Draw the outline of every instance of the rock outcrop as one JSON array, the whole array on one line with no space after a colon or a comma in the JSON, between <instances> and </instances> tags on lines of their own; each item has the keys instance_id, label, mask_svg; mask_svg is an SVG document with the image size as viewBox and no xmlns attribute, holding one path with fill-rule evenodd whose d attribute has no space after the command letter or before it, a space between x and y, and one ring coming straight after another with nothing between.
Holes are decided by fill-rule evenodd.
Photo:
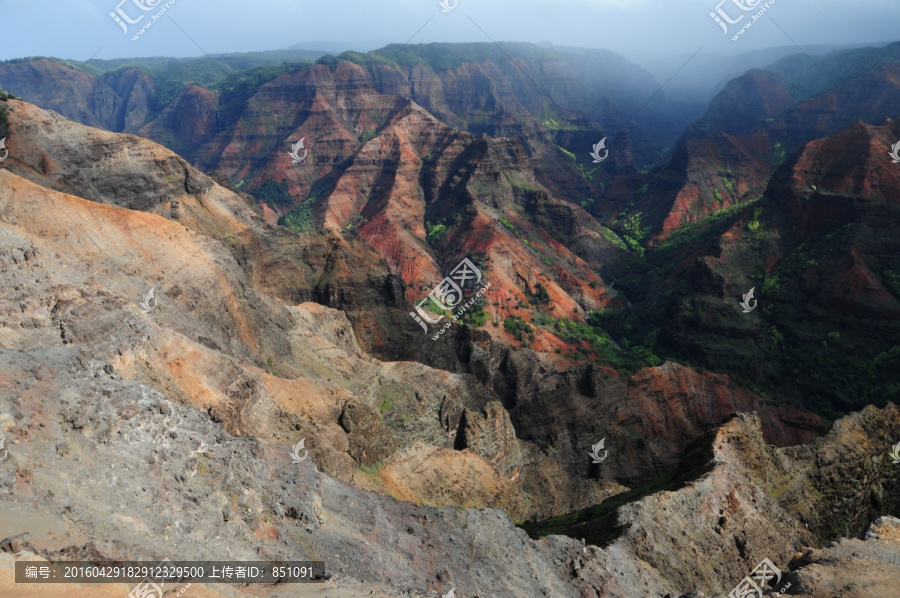
<instances>
[{"instance_id":1,"label":"rock outcrop","mask_svg":"<svg viewBox=\"0 0 900 598\"><path fill-rule=\"evenodd\" d=\"M883 513L896 513L899 508L900 470L886 457L891 445L883 437L900 438L900 408L892 404L882 410L870 408L839 421L827 435L801 447L776 448L765 443L759 421L755 416L738 416L693 445L669 484L645 489L624 506L619 496L587 510L527 526L534 536L563 531L571 537L632 554L683 589L725 594L766 557L787 574L784 578L813 596L834 596L830 584L846 583L847 577L835 568L823 573L805 572L803 567L817 561L833 566L837 559L824 557L830 551L844 559L852 555L852 549L807 550L838 537L856 537ZM893 562L900 547L887 527L882 542L874 542L865 548L877 555L872 561ZM877 575L860 587L861 595L875 597L884 577ZM793 558L798 551L808 556Z\"/></svg>"}]
</instances>

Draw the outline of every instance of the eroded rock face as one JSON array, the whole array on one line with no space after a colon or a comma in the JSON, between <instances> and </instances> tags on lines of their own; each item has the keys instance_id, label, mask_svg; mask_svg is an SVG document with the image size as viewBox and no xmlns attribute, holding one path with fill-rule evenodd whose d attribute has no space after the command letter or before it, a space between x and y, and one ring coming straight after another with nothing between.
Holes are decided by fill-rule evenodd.
<instances>
[{"instance_id":1,"label":"eroded rock face","mask_svg":"<svg viewBox=\"0 0 900 598\"><path fill-rule=\"evenodd\" d=\"M740 388L728 376L699 372L695 369L670 362L657 367L642 369L628 378L608 368L585 366L557 371L550 358L525 351L513 350L482 340L477 344L484 349L472 357L478 367L472 368L501 398L519 438L542 448L552 446L555 461L575 478L597 478L607 481L615 480L632 487L643 485L664 474L676 465L689 444L738 413L756 412L762 421L766 441L778 446L802 444L823 434L827 426L821 418L801 409L766 399ZM595 467L588 456L593 445L604 438L612 456L602 467Z\"/></svg>"},{"instance_id":2,"label":"eroded rock face","mask_svg":"<svg viewBox=\"0 0 900 598\"><path fill-rule=\"evenodd\" d=\"M828 137L805 143L772 177L765 194L758 203L722 226L713 238L687 247L646 281L664 275L674 279L671 296L663 299L654 292L635 309L661 329L661 338L674 355L696 356L707 367L766 385L804 407L827 404L836 409L862 408L867 404L896 399L899 363L895 348L900 328L900 297L895 281L900 251L895 231L900 218L900 170L890 163L889 150L900 136L900 120L878 125L858 123ZM738 302L753 287L760 307L751 314L743 313Z\"/></svg>"},{"instance_id":3,"label":"eroded rock face","mask_svg":"<svg viewBox=\"0 0 900 598\"><path fill-rule=\"evenodd\" d=\"M706 215L741 202L756 200L763 196L770 177L791 154L814 140L837 134L861 117L860 107L864 105L877 122L882 121L881 115L892 116L898 112L898 66L885 62L855 78L852 84L839 86L799 102L789 94L790 81L774 72L753 70L729 82L721 93L711 101L707 113L688 128L676 146L665 174L651 184L650 190L638 203L638 209L646 216L645 223L660 227L654 242L658 243L686 224L701 222ZM841 160L846 157L845 151L840 151Z\"/></svg>"},{"instance_id":4,"label":"eroded rock face","mask_svg":"<svg viewBox=\"0 0 900 598\"><path fill-rule=\"evenodd\" d=\"M324 289L329 273L349 277L363 290L370 284L353 269L374 256L336 234L302 241L270 228L247 201L148 141L85 129L23 103L12 102L12 131L43 131L46 136L18 135L14 154L0 169L0 434L9 438L10 458L0 463L0 524L35 529L23 547L48 558L268 558L280 560L334 556L335 573L355 584L387 593L446 591L455 584L462 596L641 596L726 587L723 574L743 576L761 551L775 548L780 558L817 542L843 511L861 514L846 524L849 531L895 507L896 478L873 460L888 448L880 433L898 435L895 407L858 414L809 447L780 450L766 446L765 428L754 419L733 419L714 432L729 411L756 407L773 434L802 439L818 422L730 388L728 379L669 364L625 378L601 367L572 368L552 355L511 348L481 333L454 372L406 361L382 362L368 354L345 313L320 304L288 302L271 291L290 283L264 278L263 273L313 272ZM717 457L710 476L621 507L616 513L614 542L601 550L561 536L531 542L497 506L518 518L557 515L620 491L629 474L645 483L679 459L670 444L698 442ZM53 166L62 149L107 144L110 152L77 181L88 200L54 189L66 185L67 166ZM158 190L123 187L121 199L101 174L131 152L147 163L142 180ZM323 273L296 257L323 245L331 248ZM603 436L612 454L601 467L592 467L587 452ZM310 458L294 464L289 451L303 439ZM153 309L140 309L151 283L157 284ZM678 421L676 439L659 421ZM851 485L856 470L866 471L865 484ZM343 300L365 307L367 299L356 294ZM856 438L858 450L839 450ZM863 503L881 491L882 503Z\"/></svg>"},{"instance_id":5,"label":"eroded rock face","mask_svg":"<svg viewBox=\"0 0 900 598\"><path fill-rule=\"evenodd\" d=\"M6 89L18 89L20 97L32 98L46 109L55 111L85 125L115 130L116 121L115 117L121 108L124 101L112 89L89 73L76 70L49 59L39 59L32 61L0 65L0 78L4 83ZM49 81L65 81L65 86L47 85Z\"/></svg>"},{"instance_id":6,"label":"eroded rock face","mask_svg":"<svg viewBox=\"0 0 900 598\"><path fill-rule=\"evenodd\" d=\"M701 373L694 369L668 361L663 366L642 369L628 380L628 396L636 414L622 421L650 432L653 436L665 439L669 445L676 446L680 439L697 437L702 433L724 422L734 414L752 412L758 415L762 423L763 436L767 443L782 447L805 444L821 435L825 430L825 423L821 418L803 410L766 399L742 389L726 375Z\"/></svg>"},{"instance_id":7,"label":"eroded rock face","mask_svg":"<svg viewBox=\"0 0 900 598\"><path fill-rule=\"evenodd\" d=\"M656 493L621 507L608 510L603 516L571 527L566 534L608 547L615 546L635 555L685 590L726 593L766 557L784 572L801 567L800 571L785 576L785 582L804 577L803 566L814 560L791 559L794 554L832 539L837 526L851 538L865 529L871 520L900 508L896 498L880 499L874 507L870 500L873 495L896 497L900 484L899 473L885 464L884 458L890 447L880 436L900 437L900 408L892 404L882 410L870 408L840 420L828 434L803 447L776 448L765 443L759 420L754 416L738 416L696 443L686 468L701 476L675 490ZM893 543L873 550L882 551L880 558L896 558L900 545ZM833 596L825 583L805 586L814 596ZM877 580L860 595L876 597ZM845 580L842 574L831 570L825 576ZM861 481L858 476L860 470L870 470ZM833 472L823 479L822 471ZM838 491L821 492L827 487Z\"/></svg>"},{"instance_id":8,"label":"eroded rock face","mask_svg":"<svg viewBox=\"0 0 900 598\"><path fill-rule=\"evenodd\" d=\"M506 474L522 464L522 456L515 430L506 411L498 401L487 403L481 413L474 413L468 410L463 410L455 445L458 450L470 449L493 463L501 473Z\"/></svg>"},{"instance_id":9,"label":"eroded rock face","mask_svg":"<svg viewBox=\"0 0 900 598\"><path fill-rule=\"evenodd\" d=\"M167 106L154 121L143 126L136 133L149 139L169 139L169 148L183 156L189 156L220 132L220 118L218 100L218 94L193 84L188 84L175 100Z\"/></svg>"},{"instance_id":10,"label":"eroded rock face","mask_svg":"<svg viewBox=\"0 0 900 598\"><path fill-rule=\"evenodd\" d=\"M896 583L900 576L900 569L896 557L900 543L900 521L896 517L884 516L873 522L862 539L843 539L822 549L809 549L791 558L790 567L793 572L788 578L792 586L792 595L807 597L835 595L850 598L859 598L877 596L890 596L896 593Z\"/></svg>"},{"instance_id":11,"label":"eroded rock face","mask_svg":"<svg viewBox=\"0 0 900 598\"><path fill-rule=\"evenodd\" d=\"M349 447L348 452L353 459L362 466L371 465L393 454L396 449L391 432L383 423L377 412L359 401L350 401L344 407L339 418L338 423L349 436Z\"/></svg>"}]
</instances>

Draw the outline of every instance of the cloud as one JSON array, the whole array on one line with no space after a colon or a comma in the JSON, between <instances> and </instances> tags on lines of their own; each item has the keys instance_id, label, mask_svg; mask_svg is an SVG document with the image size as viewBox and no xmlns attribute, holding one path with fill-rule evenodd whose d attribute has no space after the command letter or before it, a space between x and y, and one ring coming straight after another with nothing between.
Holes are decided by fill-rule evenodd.
<instances>
[{"instance_id":1,"label":"cloud","mask_svg":"<svg viewBox=\"0 0 900 598\"><path fill-rule=\"evenodd\" d=\"M438 0L331 0L322 3L309 0L219 0L215 3L179 0L137 41L131 41L109 15L121 0L44 0L45 10L34 9L42 3L4 3L4 36L0 60L42 54L85 61L102 47L97 58L152 56L199 56L198 46L208 53L280 49L300 43L312 46L321 41L341 42L348 49L364 50L393 42L404 42L412 37L411 43L515 40L610 49L629 56L651 57L694 51L703 44L705 51L722 52L743 51L774 45L791 45L791 41L768 18L774 19L800 45L891 41L895 24L900 18L900 4L893 0L870 0L852 5L836 0L809 0L802 3L777 0L764 19L736 43L724 37L709 15L719 0L474 0L460 0L456 11L442 14ZM122 8L139 15L132 0L126 0Z\"/></svg>"}]
</instances>

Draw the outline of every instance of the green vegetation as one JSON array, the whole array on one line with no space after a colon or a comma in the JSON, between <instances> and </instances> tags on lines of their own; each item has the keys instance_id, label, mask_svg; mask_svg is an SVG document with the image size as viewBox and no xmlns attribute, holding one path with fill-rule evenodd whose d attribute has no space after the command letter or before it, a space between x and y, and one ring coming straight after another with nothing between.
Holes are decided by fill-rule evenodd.
<instances>
[{"instance_id":1,"label":"green vegetation","mask_svg":"<svg viewBox=\"0 0 900 598\"><path fill-rule=\"evenodd\" d=\"M367 466L363 466L359 468L362 472L372 477L377 477L380 471L383 467L385 463L384 460L382 460Z\"/></svg>"},{"instance_id":2,"label":"green vegetation","mask_svg":"<svg viewBox=\"0 0 900 598\"><path fill-rule=\"evenodd\" d=\"M368 129L364 131L360 138L361 143L365 143L372 139L376 136L377 131L376 127L371 129Z\"/></svg>"},{"instance_id":3,"label":"green vegetation","mask_svg":"<svg viewBox=\"0 0 900 598\"><path fill-rule=\"evenodd\" d=\"M734 379L748 387L763 386L757 390L777 395L802 393L802 406L830 419L836 419L846 412L870 404L882 406L889 401L900 401L900 345L896 342L897 328L885 329L883 334L858 334L853 315L836 321L823 319L816 313L822 308L799 299L801 293L810 292L803 287L818 279L809 271L843 255L853 231L853 225L845 225L826 234L798 245L790 251L769 272L763 271L752 277L762 295L760 299L765 326L759 347L765 356L765 371L745 371ZM882 279L889 288L891 278L882 270ZM895 265L884 264L885 270L895 271Z\"/></svg>"},{"instance_id":4,"label":"green vegetation","mask_svg":"<svg viewBox=\"0 0 900 598\"><path fill-rule=\"evenodd\" d=\"M538 282L535 286L535 292L531 295L538 305L539 304L549 303L551 298L548 292L542 283Z\"/></svg>"},{"instance_id":5,"label":"green vegetation","mask_svg":"<svg viewBox=\"0 0 900 598\"><path fill-rule=\"evenodd\" d=\"M242 113L246 101L262 86L281 74L308 68L320 53L298 50L219 55L207 57L175 59L171 58L135 58L106 60L94 58L89 63L55 58L58 63L98 76L116 76L128 69L134 69L150 77L153 81L153 95L151 99L154 112L158 113L176 98L188 84L194 84L219 93L219 106L223 120L230 120ZM33 60L32 56L21 61Z\"/></svg>"},{"instance_id":6,"label":"green vegetation","mask_svg":"<svg viewBox=\"0 0 900 598\"><path fill-rule=\"evenodd\" d=\"M480 251L476 251L467 254L466 256L483 274L489 271L490 265L489 261L485 253Z\"/></svg>"},{"instance_id":7,"label":"green vegetation","mask_svg":"<svg viewBox=\"0 0 900 598\"><path fill-rule=\"evenodd\" d=\"M624 340L621 346L617 345L601 325L604 319L614 314L610 312L589 312L587 323L563 319L553 319L539 313L533 320L534 324L543 327L565 341L581 347L586 343L596 356L598 362L624 372L633 373L642 367L659 365L664 361L654 353L658 340L659 332L657 331L646 336L641 344L632 345ZM575 354L568 357L579 358ZM582 359L588 359L585 355Z\"/></svg>"},{"instance_id":8,"label":"green vegetation","mask_svg":"<svg viewBox=\"0 0 900 598\"><path fill-rule=\"evenodd\" d=\"M630 214L621 216L613 225L619 229L622 238L627 248L643 257L646 251L641 242L650 234L651 227L643 227L643 216L641 212L635 212Z\"/></svg>"},{"instance_id":9,"label":"green vegetation","mask_svg":"<svg viewBox=\"0 0 900 598\"><path fill-rule=\"evenodd\" d=\"M306 200L296 209L280 217L278 223L296 233L309 233L315 230L313 218L313 206L315 199L311 198Z\"/></svg>"},{"instance_id":10,"label":"green vegetation","mask_svg":"<svg viewBox=\"0 0 900 598\"><path fill-rule=\"evenodd\" d=\"M828 341L834 342L839 341L841 336L839 332L832 332L828 333L825 340L821 341L824 347L828 347Z\"/></svg>"},{"instance_id":11,"label":"green vegetation","mask_svg":"<svg viewBox=\"0 0 900 598\"><path fill-rule=\"evenodd\" d=\"M761 277L760 288L761 293L765 295L776 295L781 289L781 287L778 276L774 274L766 273Z\"/></svg>"},{"instance_id":12,"label":"green vegetation","mask_svg":"<svg viewBox=\"0 0 900 598\"><path fill-rule=\"evenodd\" d=\"M327 190L324 186L315 185L310 192L310 196L306 199L295 209L279 218L278 224L284 226L297 233L310 233L316 230L314 219L314 206L320 197L326 194ZM345 230L353 230L359 223L362 219L360 215L355 215L353 219L348 225ZM261 196L258 191L256 196ZM271 181L266 183L267 186Z\"/></svg>"},{"instance_id":13,"label":"green vegetation","mask_svg":"<svg viewBox=\"0 0 900 598\"><path fill-rule=\"evenodd\" d=\"M563 130L572 131L581 130L579 125L566 120L566 116L559 114L558 107L551 102L543 101L540 119L543 127L551 131L558 131Z\"/></svg>"},{"instance_id":14,"label":"green vegetation","mask_svg":"<svg viewBox=\"0 0 900 598\"><path fill-rule=\"evenodd\" d=\"M861 48L830 53L812 62L804 55L794 55L783 59L766 68L785 76L785 86L792 98L799 100L819 95L829 89L842 88L846 82L871 70L880 62L900 62L900 48L896 43L885 46ZM865 115L860 114L856 117L866 120L871 120ZM830 78L822 77L823 72L831 73Z\"/></svg>"},{"instance_id":15,"label":"green vegetation","mask_svg":"<svg viewBox=\"0 0 900 598\"><path fill-rule=\"evenodd\" d=\"M486 310L488 303L486 299L482 296L476 300L475 304L470 307L460 319L467 325L474 328L478 328L485 325L490 318L489 314Z\"/></svg>"},{"instance_id":16,"label":"green vegetation","mask_svg":"<svg viewBox=\"0 0 900 598\"><path fill-rule=\"evenodd\" d=\"M352 62L363 66L388 65L410 67L424 63L437 72L455 69L466 63L492 62L503 68L509 68L509 57L538 62L563 59L555 50L541 48L532 44L512 42L500 42L496 44L488 43L470 43L456 44L440 43L418 44L391 44L383 48L365 54L351 51L343 53L336 57L327 55L316 62L334 68L340 60Z\"/></svg>"},{"instance_id":17,"label":"green vegetation","mask_svg":"<svg viewBox=\"0 0 900 598\"><path fill-rule=\"evenodd\" d=\"M208 88L219 92L220 108L222 120L226 122L234 122L244 113L248 100L263 86L282 74L300 71L310 66L312 62L286 62L282 64L274 65L258 66L230 74L209 85ZM164 102L166 97L159 97L158 103ZM170 85L173 92L178 85Z\"/></svg>"},{"instance_id":18,"label":"green vegetation","mask_svg":"<svg viewBox=\"0 0 900 598\"><path fill-rule=\"evenodd\" d=\"M574 162L577 162L577 158L575 154L572 152L560 146L557 146L560 151L562 152Z\"/></svg>"},{"instance_id":19,"label":"green vegetation","mask_svg":"<svg viewBox=\"0 0 900 598\"><path fill-rule=\"evenodd\" d=\"M433 247L438 246L443 239L447 231L447 226L443 223L435 223L426 221L425 225L426 231L426 239L429 245Z\"/></svg>"},{"instance_id":20,"label":"green vegetation","mask_svg":"<svg viewBox=\"0 0 900 598\"><path fill-rule=\"evenodd\" d=\"M784 337L777 328L775 325L770 328L770 332L772 339L776 345L784 345Z\"/></svg>"},{"instance_id":21,"label":"green vegetation","mask_svg":"<svg viewBox=\"0 0 900 598\"><path fill-rule=\"evenodd\" d=\"M534 341L534 331L532 327L519 316L509 316L504 321L504 329L524 345L527 346Z\"/></svg>"},{"instance_id":22,"label":"green vegetation","mask_svg":"<svg viewBox=\"0 0 900 598\"><path fill-rule=\"evenodd\" d=\"M711 229L719 225L727 219L744 210L759 200L753 200L736 204L724 209L709 213L700 220L686 225L674 231L662 242L655 247L654 254L661 256L668 256L684 246L697 242L706 237Z\"/></svg>"},{"instance_id":23,"label":"green vegetation","mask_svg":"<svg viewBox=\"0 0 900 598\"><path fill-rule=\"evenodd\" d=\"M896 296L900 299L900 274L892 270L885 270L883 274L883 281L886 287Z\"/></svg>"},{"instance_id":24,"label":"green vegetation","mask_svg":"<svg viewBox=\"0 0 900 598\"><path fill-rule=\"evenodd\" d=\"M747 227L749 231L753 232L757 230L760 226L760 220L763 210L761 207L755 209L753 215L753 219L748 223Z\"/></svg>"},{"instance_id":25,"label":"green vegetation","mask_svg":"<svg viewBox=\"0 0 900 598\"><path fill-rule=\"evenodd\" d=\"M753 278L761 284L760 290L765 294L780 292L782 281L789 281L794 280L809 269L818 266L820 259L826 259L827 255L833 249L830 240L827 236L824 243L805 242L799 245L786 255L771 272L758 275Z\"/></svg>"},{"instance_id":26,"label":"green vegetation","mask_svg":"<svg viewBox=\"0 0 900 598\"><path fill-rule=\"evenodd\" d=\"M383 416L388 410L393 410L395 406L391 399L391 395L388 393L383 396L383 400L380 406L380 412Z\"/></svg>"},{"instance_id":27,"label":"green vegetation","mask_svg":"<svg viewBox=\"0 0 900 598\"><path fill-rule=\"evenodd\" d=\"M353 232L357 230L359 226L366 223L368 220L364 218L359 214L355 214L351 216L350 220L344 228L344 231L349 232Z\"/></svg>"},{"instance_id":28,"label":"green vegetation","mask_svg":"<svg viewBox=\"0 0 900 598\"><path fill-rule=\"evenodd\" d=\"M882 408L887 402L900 400L900 382L896 379L900 368L900 344L886 350L873 352L866 342L855 342L851 339L832 338L831 342L817 343L804 343L798 337L787 337L782 352L785 369L799 372L807 397L804 406L835 420L848 410L860 409L869 403ZM838 400L836 407L834 399Z\"/></svg>"},{"instance_id":29,"label":"green vegetation","mask_svg":"<svg viewBox=\"0 0 900 598\"><path fill-rule=\"evenodd\" d=\"M621 227L627 236L638 241L642 241L650 233L650 228L643 228L642 223L643 217L641 212L635 212L624 219L621 223Z\"/></svg>"},{"instance_id":30,"label":"green vegetation","mask_svg":"<svg viewBox=\"0 0 900 598\"><path fill-rule=\"evenodd\" d=\"M446 315L446 312L442 309L440 307L430 295L429 295L423 303L422 302L421 308L426 310L434 314L439 315Z\"/></svg>"},{"instance_id":31,"label":"green vegetation","mask_svg":"<svg viewBox=\"0 0 900 598\"><path fill-rule=\"evenodd\" d=\"M781 142L776 142L773 147L773 151L769 158L770 163L775 166L779 166L785 162L787 157L786 152Z\"/></svg>"},{"instance_id":32,"label":"green vegetation","mask_svg":"<svg viewBox=\"0 0 900 598\"><path fill-rule=\"evenodd\" d=\"M622 238L609 228L601 226L600 232L605 238L619 247L623 249L627 249L628 248Z\"/></svg>"},{"instance_id":33,"label":"green vegetation","mask_svg":"<svg viewBox=\"0 0 900 598\"><path fill-rule=\"evenodd\" d=\"M724 203L724 200L722 195L718 189L714 189L714 196L718 204L720 204L720 205Z\"/></svg>"},{"instance_id":34,"label":"green vegetation","mask_svg":"<svg viewBox=\"0 0 900 598\"><path fill-rule=\"evenodd\" d=\"M263 201L273 208L280 208L292 206L295 198L290 194L288 184L284 182L276 182L273 180L267 180L263 185L252 193L258 200Z\"/></svg>"},{"instance_id":35,"label":"green vegetation","mask_svg":"<svg viewBox=\"0 0 900 598\"><path fill-rule=\"evenodd\" d=\"M9 99L15 99L15 96L0 89L0 102L4 102L0 106L0 138L6 137L8 134L8 107L5 102Z\"/></svg>"},{"instance_id":36,"label":"green vegetation","mask_svg":"<svg viewBox=\"0 0 900 598\"><path fill-rule=\"evenodd\" d=\"M585 170L585 166L579 161L577 156L572 152L560 146L555 146L573 162L575 167L586 180L594 181L595 173L602 167L598 165L590 170ZM599 183L602 192L603 188L602 183ZM590 203L594 203L592 199Z\"/></svg>"},{"instance_id":37,"label":"green vegetation","mask_svg":"<svg viewBox=\"0 0 900 598\"><path fill-rule=\"evenodd\" d=\"M527 246L536 251L538 249L516 229L509 220L501 217L499 219L500 223L508 229L521 241Z\"/></svg>"}]
</instances>

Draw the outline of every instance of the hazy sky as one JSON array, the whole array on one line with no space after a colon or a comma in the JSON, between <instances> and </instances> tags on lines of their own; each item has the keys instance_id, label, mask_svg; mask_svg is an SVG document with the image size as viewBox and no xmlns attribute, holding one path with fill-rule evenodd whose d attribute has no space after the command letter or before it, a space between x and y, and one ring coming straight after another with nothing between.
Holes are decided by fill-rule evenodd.
<instances>
[{"instance_id":1,"label":"hazy sky","mask_svg":"<svg viewBox=\"0 0 900 598\"><path fill-rule=\"evenodd\" d=\"M162 17L135 42L131 38L168 0L102 0L0 0L1 25L0 60L41 54L86 61L95 54L100 59L140 56L197 56L203 51L211 53L281 49L298 43L315 47L322 41L339 42L348 49L366 50L393 42L405 42L415 34L410 43L478 41L549 41L557 44L610 49L635 60L693 52L703 45L705 52L737 52L772 46L792 45L789 36L800 45L884 42L900 39L900 0L775 0L764 15L735 42L730 38L767 0L725 0L720 9L730 18L745 17L726 34L709 15L720 5L718 0L444 0L457 8L445 14L438 0L175 0ZM108 15L118 7L132 20L144 15L140 22L129 26L128 34ZM756 7L745 13L735 3ZM152 10L144 11L137 5L142 3Z\"/></svg>"}]
</instances>

